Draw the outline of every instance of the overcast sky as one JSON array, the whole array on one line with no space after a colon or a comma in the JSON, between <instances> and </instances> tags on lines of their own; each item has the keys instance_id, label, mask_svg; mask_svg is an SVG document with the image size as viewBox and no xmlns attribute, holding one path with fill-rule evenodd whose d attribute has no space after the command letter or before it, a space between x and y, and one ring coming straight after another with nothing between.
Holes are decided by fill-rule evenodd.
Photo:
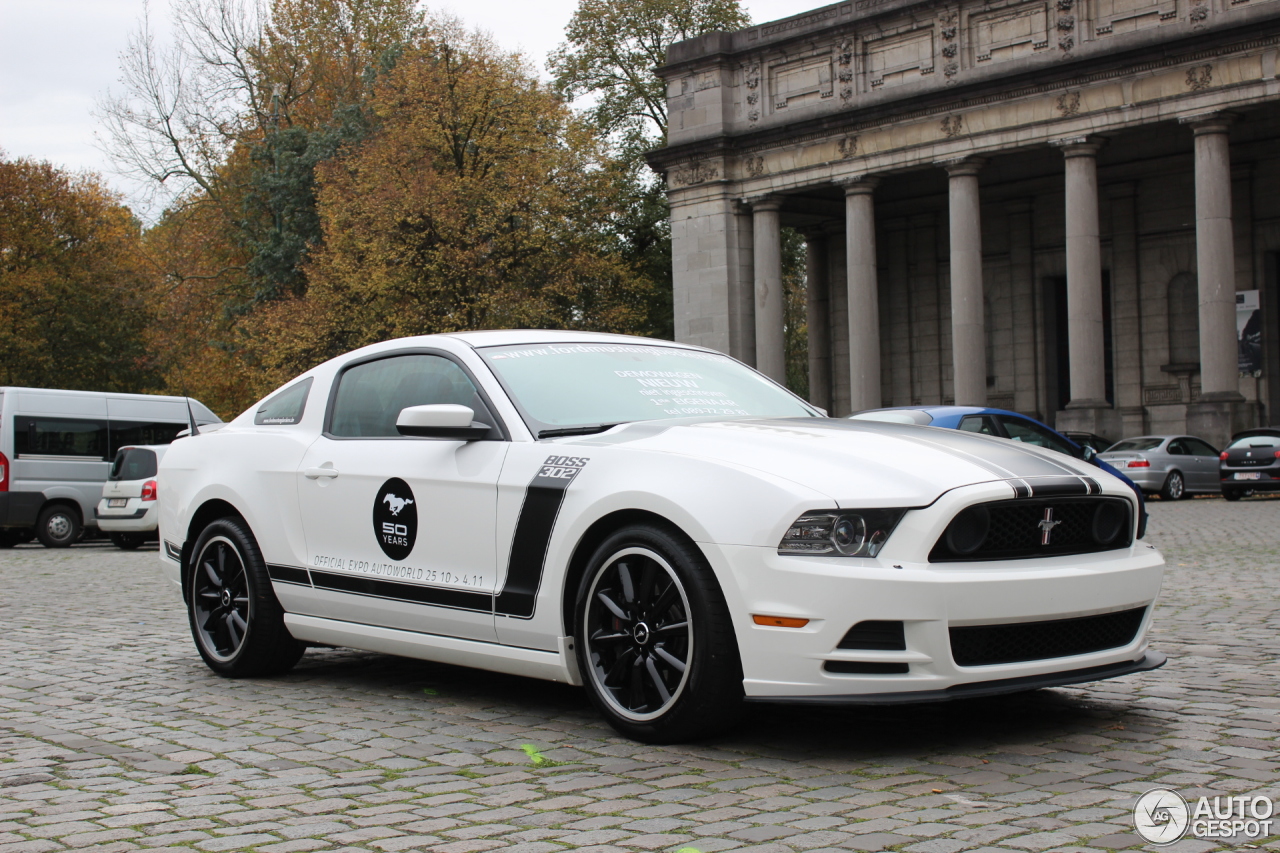
<instances>
[{"instance_id":1,"label":"overcast sky","mask_svg":"<svg viewBox=\"0 0 1280 853\"><path fill-rule=\"evenodd\" d=\"M0 0L0 148L8 158L25 157L49 161L63 168L97 171L125 195L133 195L134 188L112 173L109 161L95 145L94 105L108 89L119 89L118 57L137 28L143 9L143 0ZM472 25L491 31L501 46L522 51L540 68L545 68L545 56L563 40L563 30L576 6L576 0L444 0L427 4L433 10L451 12ZM743 0L754 22L773 20L823 5L821 0ZM168 15L168 0L152 0L152 24L163 33Z\"/></svg>"}]
</instances>

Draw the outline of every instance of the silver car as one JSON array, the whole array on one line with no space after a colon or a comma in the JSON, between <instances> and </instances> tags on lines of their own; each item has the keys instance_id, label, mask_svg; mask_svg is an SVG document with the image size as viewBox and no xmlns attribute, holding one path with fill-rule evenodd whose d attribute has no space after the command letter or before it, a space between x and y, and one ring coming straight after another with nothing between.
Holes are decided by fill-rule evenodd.
<instances>
[{"instance_id":1,"label":"silver car","mask_svg":"<svg viewBox=\"0 0 1280 853\"><path fill-rule=\"evenodd\" d=\"M1178 500L1191 493L1220 493L1219 451L1203 440L1192 436L1175 435L1171 436L1145 436L1123 439L1100 453L1099 457L1121 471L1145 492L1158 493L1166 500Z\"/></svg>"}]
</instances>

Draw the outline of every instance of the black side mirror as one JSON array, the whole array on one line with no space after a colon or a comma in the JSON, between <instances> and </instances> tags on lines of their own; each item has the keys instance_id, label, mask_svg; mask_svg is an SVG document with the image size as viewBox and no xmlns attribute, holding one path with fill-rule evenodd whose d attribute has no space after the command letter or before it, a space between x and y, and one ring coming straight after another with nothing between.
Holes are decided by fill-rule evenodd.
<instances>
[{"instance_id":1,"label":"black side mirror","mask_svg":"<svg viewBox=\"0 0 1280 853\"><path fill-rule=\"evenodd\" d=\"M1081 452L1081 457L1085 462L1094 463L1096 456L1096 452L1093 447L1083 444Z\"/></svg>"}]
</instances>

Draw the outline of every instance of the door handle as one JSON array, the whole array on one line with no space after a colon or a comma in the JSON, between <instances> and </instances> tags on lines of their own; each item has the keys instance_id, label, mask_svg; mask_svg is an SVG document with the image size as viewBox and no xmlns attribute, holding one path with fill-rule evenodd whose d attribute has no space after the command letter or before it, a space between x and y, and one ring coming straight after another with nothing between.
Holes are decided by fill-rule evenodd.
<instances>
[{"instance_id":1,"label":"door handle","mask_svg":"<svg viewBox=\"0 0 1280 853\"><path fill-rule=\"evenodd\" d=\"M309 479L315 480L321 478L335 478L339 476L339 472L335 468L329 467L314 467L305 469L304 476Z\"/></svg>"}]
</instances>

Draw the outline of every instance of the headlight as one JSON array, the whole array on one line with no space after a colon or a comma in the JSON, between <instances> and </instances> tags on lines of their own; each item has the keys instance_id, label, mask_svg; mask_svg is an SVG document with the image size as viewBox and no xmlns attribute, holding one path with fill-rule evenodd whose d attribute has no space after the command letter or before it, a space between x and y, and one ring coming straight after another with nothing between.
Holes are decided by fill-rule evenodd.
<instances>
[{"instance_id":1,"label":"headlight","mask_svg":"<svg viewBox=\"0 0 1280 853\"><path fill-rule=\"evenodd\" d=\"M824 510L805 513L790 526L778 548L778 554L796 555L876 557L906 511L906 509L888 510Z\"/></svg>"}]
</instances>

